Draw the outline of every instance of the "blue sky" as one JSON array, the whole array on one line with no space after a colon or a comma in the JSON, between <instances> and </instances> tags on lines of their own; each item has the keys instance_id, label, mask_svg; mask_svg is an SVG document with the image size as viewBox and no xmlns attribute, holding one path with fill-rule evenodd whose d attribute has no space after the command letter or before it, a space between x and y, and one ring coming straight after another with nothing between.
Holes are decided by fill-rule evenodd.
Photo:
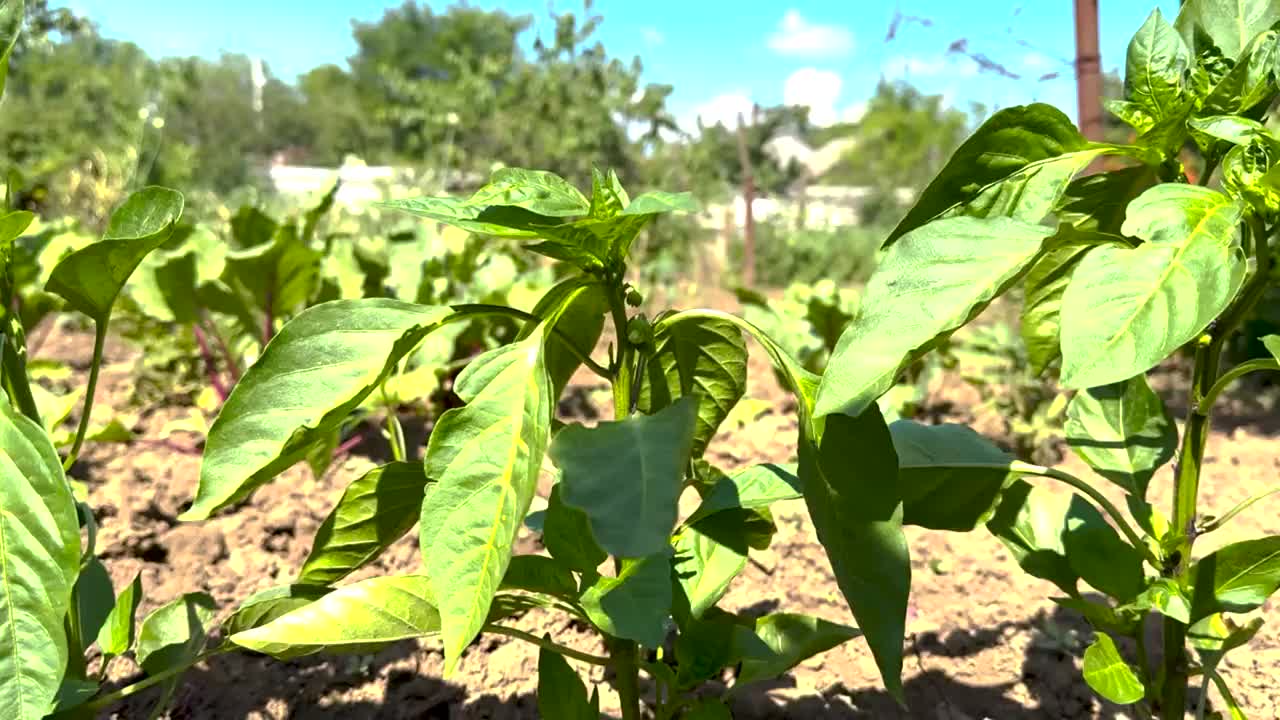
<instances>
[{"instance_id":1,"label":"blue sky","mask_svg":"<svg viewBox=\"0 0 1280 720\"><path fill-rule=\"evenodd\" d=\"M766 105L787 102L809 105L818 122L854 118L880 78L905 79L965 110L971 101L999 107L1039 100L1057 104L1074 116L1075 90L1071 69L1062 61L1074 55L1073 0L792 0L782 3L717 0L596 0L594 10L605 18L598 36L613 57L639 56L645 64L645 80L675 85L671 107L684 124L701 114L705 119L728 119L753 101ZM66 4L92 19L106 36L134 41L153 55L216 55L223 50L259 56L280 76L288 80L320 63L344 64L355 48L351 35L351 19L374 20L399 0L225 0L215 3L174 3L168 0L67 0ZM1177 13L1178 0L1100 0L1100 31L1104 69L1122 68L1128 39L1155 6L1171 17ZM470 4L534 17L534 32L551 30L547 0L510 0ZM1001 64L1019 78L981 71L972 59L947 50L958 39L967 39L967 50ZM902 21L892 41L885 39L896 12L922 20ZM559 11L578 11L581 2L553 1Z\"/></svg>"}]
</instances>

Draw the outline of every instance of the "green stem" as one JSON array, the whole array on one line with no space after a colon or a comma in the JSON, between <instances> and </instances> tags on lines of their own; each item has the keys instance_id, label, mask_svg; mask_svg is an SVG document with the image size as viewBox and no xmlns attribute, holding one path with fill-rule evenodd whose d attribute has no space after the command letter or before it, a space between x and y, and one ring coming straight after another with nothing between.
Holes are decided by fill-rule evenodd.
<instances>
[{"instance_id":1,"label":"green stem","mask_svg":"<svg viewBox=\"0 0 1280 720\"><path fill-rule=\"evenodd\" d=\"M530 643L541 648L552 651L565 657L600 666L608 666L612 664L610 658L592 655L563 646L518 629L500 625L487 625L483 627L483 632L504 636Z\"/></svg>"},{"instance_id":2,"label":"green stem","mask_svg":"<svg viewBox=\"0 0 1280 720\"><path fill-rule=\"evenodd\" d=\"M1078 490L1102 508L1132 545L1146 557L1147 561L1158 567L1161 563L1136 531L1131 527L1118 507L1096 489L1083 480L1061 470L1015 460L1007 464L994 463L986 464L966 464L961 467L989 467L993 469L1006 468L1014 472L1045 477L1063 482Z\"/></svg>"},{"instance_id":3,"label":"green stem","mask_svg":"<svg viewBox=\"0 0 1280 720\"><path fill-rule=\"evenodd\" d=\"M405 462L407 458L405 436L395 408L388 398L384 383L381 388L383 403L386 414L386 429L393 459L398 462Z\"/></svg>"},{"instance_id":4,"label":"green stem","mask_svg":"<svg viewBox=\"0 0 1280 720\"><path fill-rule=\"evenodd\" d=\"M71 708L50 716L47 720L70 720L71 718L88 716L95 711L105 708L163 682L214 656L228 652L230 649L218 648L204 653L187 662L164 670L107 695L101 696L85 704Z\"/></svg>"},{"instance_id":5,"label":"green stem","mask_svg":"<svg viewBox=\"0 0 1280 720\"><path fill-rule=\"evenodd\" d=\"M1280 371L1280 363L1272 359L1255 359L1237 365L1222 375L1205 394L1198 404L1197 413L1204 415L1208 415L1217 399L1228 386L1237 379L1253 371L1264 370Z\"/></svg>"},{"instance_id":6,"label":"green stem","mask_svg":"<svg viewBox=\"0 0 1280 720\"><path fill-rule=\"evenodd\" d=\"M622 720L641 720L639 684L638 648L635 642L615 638L609 644L611 662L615 672L616 688L619 694L622 714Z\"/></svg>"},{"instance_id":7,"label":"green stem","mask_svg":"<svg viewBox=\"0 0 1280 720\"><path fill-rule=\"evenodd\" d=\"M64 462L64 470L69 470L78 458L89 424L101 366L108 324L108 318L103 318L102 322L95 322L95 336L92 363L87 384L85 401L72 447Z\"/></svg>"}]
</instances>

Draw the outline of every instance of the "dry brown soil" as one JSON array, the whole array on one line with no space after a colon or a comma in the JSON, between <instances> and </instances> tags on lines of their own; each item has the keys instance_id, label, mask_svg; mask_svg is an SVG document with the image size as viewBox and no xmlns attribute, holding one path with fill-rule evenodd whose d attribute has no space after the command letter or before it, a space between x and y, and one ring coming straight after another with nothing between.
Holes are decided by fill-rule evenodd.
<instances>
[{"instance_id":1,"label":"dry brown soil","mask_svg":"<svg viewBox=\"0 0 1280 720\"><path fill-rule=\"evenodd\" d=\"M900 708L882 691L868 650L859 640L806 662L780 681L744 694L733 706L736 718L893 718L944 719L1121 718L1124 712L1099 702L1079 678L1080 656L1090 634L1080 617L1049 602L1050 584L1022 575L1002 545L984 533L957 534L910 529L913 579L905 673L907 708ZM199 455L171 447L138 443L92 447L72 473L87 482L101 528L98 548L118 589L141 571L147 611L188 591L212 593L226 613L251 592L290 581L307 553L313 534L347 482L376 463L357 451L319 481L298 467L258 492L244 508L203 523L180 523L175 519L192 498L199 471ZM241 653L220 656L188 673L174 698L171 718L451 718L535 718L536 652L520 642L486 635L469 650L455 679L441 680L442 655L437 642L406 642L367 657L314 657L286 663ZM724 602L732 609L802 612L852 624L801 502L776 509L779 531L771 549L755 556ZM1277 482L1276 418L1240 400L1216 427L1206 457L1204 508L1221 510ZM766 461L793 462L796 428L790 405L758 352L752 359L750 396L769 400L769 410L745 427L725 428L708 455L726 470ZM1251 718L1280 718L1280 622L1265 626L1251 649L1232 656L1224 668ZM943 381L930 401L943 419L972 422L999 441L1003 429L999 419L970 416L977 399L965 385ZM1279 532L1280 496L1274 496L1202 544L1204 552L1221 543ZM518 620L518 626L584 649L599 649L585 626L536 611ZM112 348L99 399L105 406L124 407L136 353L118 344ZM414 571L420 566L413 533L359 576ZM56 333L41 352L84 369L91 339L81 333ZM144 439L188 409L156 406L136 415L135 426ZM145 692L103 717L145 718L156 696ZM1171 375L1158 380L1176 411L1182 394ZM1153 482L1160 507L1168 504L1169 468ZM581 392L588 410L600 395L587 374ZM117 682L129 679L137 669L119 662L110 675ZM607 707L615 696L598 671L594 673ZM1088 470L1068 452L1064 467L1084 476ZM537 552L537 539L522 537L520 552Z\"/></svg>"}]
</instances>

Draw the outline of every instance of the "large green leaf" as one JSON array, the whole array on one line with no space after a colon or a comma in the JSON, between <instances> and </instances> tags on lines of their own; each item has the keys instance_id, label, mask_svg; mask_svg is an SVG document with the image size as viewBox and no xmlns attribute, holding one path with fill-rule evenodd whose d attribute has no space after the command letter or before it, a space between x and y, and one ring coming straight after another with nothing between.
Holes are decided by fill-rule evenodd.
<instances>
[{"instance_id":1,"label":"large green leaf","mask_svg":"<svg viewBox=\"0 0 1280 720\"><path fill-rule=\"evenodd\" d=\"M734 689L745 684L778 677L808 658L818 655L862 634L858 629L805 615L784 613L776 613L759 618L755 623L754 633L770 651L769 657L751 657L744 660Z\"/></svg>"},{"instance_id":2,"label":"large green leaf","mask_svg":"<svg viewBox=\"0 0 1280 720\"><path fill-rule=\"evenodd\" d=\"M1068 510L1065 528L1062 535L1062 545L1073 573L1097 589L1122 602L1129 602L1138 596L1144 588L1143 558L1137 549L1126 543L1095 507L1079 495L1073 495Z\"/></svg>"},{"instance_id":3,"label":"large green leaf","mask_svg":"<svg viewBox=\"0 0 1280 720\"><path fill-rule=\"evenodd\" d=\"M666 634L666 624L671 612L672 594L671 549L667 548L663 551L643 558L623 560L621 570L617 577L599 577L586 587L581 597L582 606L593 623L604 632L612 636L636 641L649 648L660 648Z\"/></svg>"},{"instance_id":4,"label":"large green leaf","mask_svg":"<svg viewBox=\"0 0 1280 720\"><path fill-rule=\"evenodd\" d=\"M1257 36L1248 44L1235 65L1212 89L1203 102L1202 112L1206 114L1244 114L1259 120L1276 96L1275 66L1280 60L1280 33L1272 30Z\"/></svg>"},{"instance_id":5,"label":"large green leaf","mask_svg":"<svg viewBox=\"0 0 1280 720\"><path fill-rule=\"evenodd\" d=\"M929 426L907 420L899 420L889 426L899 465L898 482L903 501L903 523L932 529L962 531L971 530L989 514L1001 489L1010 475L1011 458L993 444L966 426L954 424Z\"/></svg>"},{"instance_id":6,"label":"large green leaf","mask_svg":"<svg viewBox=\"0 0 1280 720\"><path fill-rule=\"evenodd\" d=\"M155 610L139 623L136 656L139 664L151 675L186 664L203 650L207 641L206 628L216 613L216 605L211 597L204 593L187 593Z\"/></svg>"},{"instance_id":7,"label":"large green leaf","mask_svg":"<svg viewBox=\"0 0 1280 720\"><path fill-rule=\"evenodd\" d=\"M1079 263L1062 298L1063 384L1075 388L1085 388L1123 381L1145 372L1201 332L1231 302L1244 278L1245 266L1240 249L1232 242L1243 211L1241 205L1215 190L1183 184L1166 184L1153 187L1131 203L1123 232L1148 241L1135 248L1098 247Z\"/></svg>"},{"instance_id":8,"label":"large green leaf","mask_svg":"<svg viewBox=\"0 0 1280 720\"><path fill-rule=\"evenodd\" d=\"M550 456L562 473L560 492L563 503L583 510L589 519L593 536L607 552L620 557L643 557L664 549L677 519L677 503L694 436L697 406L690 398L681 400L653 415L639 415L613 422L603 422L591 428L579 425L570 426L559 432L551 446Z\"/></svg>"},{"instance_id":9,"label":"large green leaf","mask_svg":"<svg viewBox=\"0 0 1280 720\"><path fill-rule=\"evenodd\" d=\"M923 192L915 204L886 240L888 244L947 212L964 212L957 208L984 194L984 200L978 203L981 215L998 214L986 211L998 208L1017 211L1014 217L1035 222L1049 212L1071 176L1096 156L1097 150L1089 150L1086 141L1066 115L1052 106L1038 103L1004 109L994 114L958 148L946 165ZM1026 192L1027 198L1019 201L1000 187L1006 182ZM1059 161L1065 155L1079 155ZM1053 182L1059 183L1055 194ZM1047 207L1042 204L1052 198Z\"/></svg>"},{"instance_id":10,"label":"large green leaf","mask_svg":"<svg viewBox=\"0 0 1280 720\"><path fill-rule=\"evenodd\" d=\"M569 568L556 559L540 555L520 555L512 557L502 581L502 589L520 590L554 596L574 598L577 594L577 584Z\"/></svg>"},{"instance_id":11,"label":"large green leaf","mask_svg":"<svg viewBox=\"0 0 1280 720\"><path fill-rule=\"evenodd\" d=\"M508 565L517 532L529 510L550 435L553 400L543 354L543 332L541 328L522 341L497 349L473 361L458 379L457 390L468 403L443 415L431 433L426 460L428 475L435 480L422 505L420 545L443 622L447 672L452 672L466 647L480 631Z\"/></svg>"},{"instance_id":12,"label":"large green leaf","mask_svg":"<svg viewBox=\"0 0 1280 720\"><path fill-rule=\"evenodd\" d=\"M1280 535L1231 544L1199 560L1194 567L1194 590L1192 604L1192 622L1216 612L1247 612L1260 606L1280 587Z\"/></svg>"},{"instance_id":13,"label":"large green leaf","mask_svg":"<svg viewBox=\"0 0 1280 720\"><path fill-rule=\"evenodd\" d=\"M387 201L379 204L383 207L404 212L454 226L475 233L500 237L530 239L538 236L538 231L509 227L507 218L494 219L491 214L482 219L486 207L470 205L466 200L443 197L425 197L419 198ZM553 218L541 218L552 224L556 222Z\"/></svg>"},{"instance_id":14,"label":"large green leaf","mask_svg":"<svg viewBox=\"0 0 1280 720\"><path fill-rule=\"evenodd\" d=\"M868 642L889 693L902 700L902 649L911 574L908 550L902 528L903 509L897 481L898 461L890 432L874 402L857 418L835 413L814 424L818 438L802 432L799 450L799 473L806 502L819 539L825 549L838 584Z\"/></svg>"},{"instance_id":15,"label":"large green leaf","mask_svg":"<svg viewBox=\"0 0 1280 720\"><path fill-rule=\"evenodd\" d=\"M1077 575L1068 560L1063 545L1062 536L1066 526L1066 511L1048 490L1037 488L1022 480L1014 480L1003 491L993 516L985 526L1008 548L1022 569L1030 575L1052 582L1069 595L1077 595Z\"/></svg>"},{"instance_id":16,"label":"large green leaf","mask_svg":"<svg viewBox=\"0 0 1280 720\"><path fill-rule=\"evenodd\" d=\"M21 31L24 14L24 0L0 0L0 98L2 98L7 78L9 56Z\"/></svg>"},{"instance_id":17,"label":"large green leaf","mask_svg":"<svg viewBox=\"0 0 1280 720\"><path fill-rule=\"evenodd\" d=\"M1144 110L1156 123L1185 114L1189 109L1191 99L1189 93L1190 67L1192 63L1191 51L1175 29L1168 23L1157 7L1129 43L1127 52L1125 82L1126 97Z\"/></svg>"},{"instance_id":18,"label":"large green leaf","mask_svg":"<svg viewBox=\"0 0 1280 720\"><path fill-rule=\"evenodd\" d=\"M1103 233L1112 236L1120 235L1129 203L1158 182L1158 176L1151 166L1142 165L1085 176L1076 179L1068 186L1059 209L1059 216L1080 231Z\"/></svg>"},{"instance_id":19,"label":"large green leaf","mask_svg":"<svg viewBox=\"0 0 1280 720\"><path fill-rule=\"evenodd\" d=\"M109 572L104 564L96 557L89 557L84 563L75 586L75 595L78 600L79 609L80 635L82 646L78 651L82 654L95 641L112 611L115 603L114 589Z\"/></svg>"},{"instance_id":20,"label":"large green leaf","mask_svg":"<svg viewBox=\"0 0 1280 720\"><path fill-rule=\"evenodd\" d=\"M746 566L749 545L747 537L727 538L720 532L714 537L701 531L695 524L681 531L673 541L675 553L674 563L676 579L681 585L690 605L691 616L699 619L726 594L732 581Z\"/></svg>"},{"instance_id":21,"label":"large green leaf","mask_svg":"<svg viewBox=\"0 0 1280 720\"><path fill-rule=\"evenodd\" d=\"M542 531L542 540L551 556L574 570L591 575L609 556L599 545L592 534L589 519L583 511L566 505L561 498L561 485L557 484L552 488Z\"/></svg>"},{"instance_id":22,"label":"large green leaf","mask_svg":"<svg viewBox=\"0 0 1280 720\"><path fill-rule=\"evenodd\" d=\"M1237 59L1255 36L1280 22L1280 6L1269 0L1186 0L1174 24L1187 44L1192 46L1196 44L1195 31L1197 27L1206 32L1213 43L1227 58Z\"/></svg>"},{"instance_id":23,"label":"large green leaf","mask_svg":"<svg viewBox=\"0 0 1280 720\"><path fill-rule=\"evenodd\" d=\"M111 216L108 227L101 240L65 256L54 268L45 289L64 298L70 307L83 313L102 325L108 318L114 301L134 270L146 255L167 241L183 211L183 196L176 191L160 187L148 187L131 195Z\"/></svg>"},{"instance_id":24,"label":"large green leaf","mask_svg":"<svg viewBox=\"0 0 1280 720\"><path fill-rule=\"evenodd\" d=\"M291 612L318 600L331 592L331 588L322 585L291 584L271 587L253 594L242 602L236 610L224 623L226 634L235 634L265 625Z\"/></svg>"},{"instance_id":25,"label":"large green leaf","mask_svg":"<svg viewBox=\"0 0 1280 720\"><path fill-rule=\"evenodd\" d=\"M586 216L590 211L590 202L574 186L552 172L509 167L496 170L492 175L489 183L475 192L467 201L471 206L501 206L518 207L543 216L554 217Z\"/></svg>"},{"instance_id":26,"label":"large green leaf","mask_svg":"<svg viewBox=\"0 0 1280 720\"><path fill-rule=\"evenodd\" d=\"M97 637L99 648L105 656L112 657L122 655L132 647L136 635L137 611L142 599L141 573L137 573L127 587L117 595L114 606L102 626Z\"/></svg>"},{"instance_id":27,"label":"large green leaf","mask_svg":"<svg viewBox=\"0 0 1280 720\"><path fill-rule=\"evenodd\" d=\"M532 314L558 331L547 336L545 352L545 362L552 381L553 394L557 399L581 364L578 354L568 347L569 342L580 352L589 355L596 345L603 329L605 314L609 311L604 286L590 276L578 275L560 282L545 293L532 310ZM529 321L517 339L522 339L535 329L538 321Z\"/></svg>"},{"instance_id":28,"label":"large green leaf","mask_svg":"<svg viewBox=\"0 0 1280 720\"><path fill-rule=\"evenodd\" d=\"M731 476L722 476L712 487L699 506L684 524L693 525L707 517L726 510L766 508L776 502L803 498L803 491L793 469L771 464L761 464L745 469Z\"/></svg>"},{"instance_id":29,"label":"large green leaf","mask_svg":"<svg viewBox=\"0 0 1280 720\"><path fill-rule=\"evenodd\" d=\"M309 555L299 572L297 582L301 584L331 585L374 559L389 546L409 531L419 518L424 494L428 481L422 463L408 462L395 462L370 471L351 483L318 530Z\"/></svg>"},{"instance_id":30,"label":"large green leaf","mask_svg":"<svg viewBox=\"0 0 1280 720\"><path fill-rule=\"evenodd\" d=\"M452 313L448 308L422 306L388 299L340 300L311 307L286 325L235 387L210 430L205 448L197 498L182 519L201 519L244 498L305 456L310 446L336 428L361 401L387 377L398 361Z\"/></svg>"},{"instance_id":31,"label":"large green leaf","mask_svg":"<svg viewBox=\"0 0 1280 720\"><path fill-rule=\"evenodd\" d=\"M288 659L320 652L361 652L400 640L430 636L440 632L441 620L427 577L419 575L376 577L339 588L317 600L281 616L267 624L231 635L230 640L237 645L281 659Z\"/></svg>"},{"instance_id":32,"label":"large green leaf","mask_svg":"<svg viewBox=\"0 0 1280 720\"><path fill-rule=\"evenodd\" d=\"M656 324L654 339L654 354L648 364L637 405L642 412L653 413L670 405L678 398L694 397L697 404L697 421L692 452L694 457L700 457L726 417L745 393L747 351L742 333L735 325L718 319L696 318L677 318Z\"/></svg>"},{"instance_id":33,"label":"large green leaf","mask_svg":"<svg viewBox=\"0 0 1280 720\"><path fill-rule=\"evenodd\" d=\"M1179 435L1172 419L1160 398L1149 388L1145 376L1139 375L1123 382L1091 388L1078 393L1068 405L1065 429L1067 442L1077 454L1097 472L1139 498L1144 498L1150 480L1156 470L1173 458Z\"/></svg>"},{"instance_id":34,"label":"large green leaf","mask_svg":"<svg viewBox=\"0 0 1280 720\"><path fill-rule=\"evenodd\" d=\"M1098 633L1094 642L1086 649L1083 661L1083 675L1090 687L1103 697L1112 702L1123 705L1137 702L1145 696L1145 688L1133 670L1120 655L1114 641L1104 633Z\"/></svg>"},{"instance_id":35,"label":"large green leaf","mask_svg":"<svg viewBox=\"0 0 1280 720\"><path fill-rule=\"evenodd\" d=\"M936 341L964 325L1015 282L1040 252L1044 239L1054 232L1048 227L1010 219L949 218L927 224L900 239L888 251L867 286L857 317L840 338L818 392L815 416L839 412L855 416L874 403L877 398L892 387L902 369L932 347Z\"/></svg>"},{"instance_id":36,"label":"large green leaf","mask_svg":"<svg viewBox=\"0 0 1280 720\"><path fill-rule=\"evenodd\" d=\"M539 652L537 701L540 717L568 720L600 720L598 692L588 696L586 686L564 657L543 647Z\"/></svg>"},{"instance_id":37,"label":"large green leaf","mask_svg":"<svg viewBox=\"0 0 1280 720\"><path fill-rule=\"evenodd\" d=\"M1060 355L1060 328L1061 300L1075 268L1093 246L1085 244L1065 244L1053 248L1040 257L1032 266L1024 281L1024 299L1021 315L1020 333L1027 349L1028 359L1032 372L1037 374L1043 373L1050 363Z\"/></svg>"},{"instance_id":38,"label":"large green leaf","mask_svg":"<svg viewBox=\"0 0 1280 720\"><path fill-rule=\"evenodd\" d=\"M0 569L0 652L0 717L33 720L44 716L60 684L69 653L63 623L70 606L72 590L79 571L80 538L74 500L54 448L44 430L10 405L6 394L0 390Z\"/></svg>"},{"instance_id":39,"label":"large green leaf","mask_svg":"<svg viewBox=\"0 0 1280 720\"><path fill-rule=\"evenodd\" d=\"M295 224L288 224L280 227L270 243L228 253L224 278L244 296L252 299L252 307L273 320L290 316L306 305L320 288L322 253L309 247L302 239ZM269 327L270 332L274 334L274 327Z\"/></svg>"}]
</instances>

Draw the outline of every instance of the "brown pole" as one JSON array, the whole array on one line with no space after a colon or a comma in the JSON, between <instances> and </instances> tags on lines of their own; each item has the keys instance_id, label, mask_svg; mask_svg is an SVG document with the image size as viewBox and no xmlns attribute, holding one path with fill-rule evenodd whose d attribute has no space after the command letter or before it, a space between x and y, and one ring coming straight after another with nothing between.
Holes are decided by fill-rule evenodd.
<instances>
[{"instance_id":1,"label":"brown pole","mask_svg":"<svg viewBox=\"0 0 1280 720\"><path fill-rule=\"evenodd\" d=\"M1076 66L1079 123L1082 134L1089 140L1101 141L1103 132L1101 69L1098 29L1098 0L1074 0L1075 10L1076 49L1077 53Z\"/></svg>"},{"instance_id":2,"label":"brown pole","mask_svg":"<svg viewBox=\"0 0 1280 720\"><path fill-rule=\"evenodd\" d=\"M755 196L755 186L751 161L747 146L746 131L743 115L739 112L737 135L739 156L742 178L742 193L745 205L743 235L743 265L741 278L744 288L755 288L755 229L753 211L753 203Z\"/></svg>"}]
</instances>

